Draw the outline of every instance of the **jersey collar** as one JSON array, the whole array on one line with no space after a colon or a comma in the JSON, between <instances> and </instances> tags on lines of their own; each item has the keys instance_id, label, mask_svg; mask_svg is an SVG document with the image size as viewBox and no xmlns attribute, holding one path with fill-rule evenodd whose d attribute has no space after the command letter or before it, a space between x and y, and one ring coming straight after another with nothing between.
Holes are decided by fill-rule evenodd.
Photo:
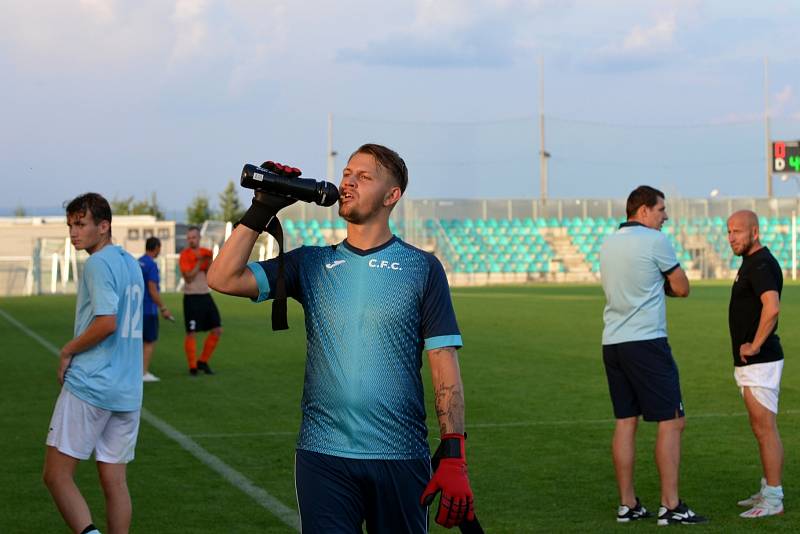
<instances>
[{"instance_id":1,"label":"jersey collar","mask_svg":"<svg viewBox=\"0 0 800 534\"><path fill-rule=\"evenodd\" d=\"M620 230L622 228L628 227L639 226L647 228L645 225L637 221L626 221L622 223L619 226Z\"/></svg>"},{"instance_id":2,"label":"jersey collar","mask_svg":"<svg viewBox=\"0 0 800 534\"><path fill-rule=\"evenodd\" d=\"M385 249L399 239L393 234L392 237L386 242L376 247L370 249L364 250L355 247L349 244L346 239L341 244L349 251L360 256L366 256L380 251Z\"/></svg>"},{"instance_id":3,"label":"jersey collar","mask_svg":"<svg viewBox=\"0 0 800 534\"><path fill-rule=\"evenodd\" d=\"M743 257L743 261L751 260L759 257L764 255L768 251L768 247L763 245L761 245L763 246L754 252L748 255Z\"/></svg>"}]
</instances>

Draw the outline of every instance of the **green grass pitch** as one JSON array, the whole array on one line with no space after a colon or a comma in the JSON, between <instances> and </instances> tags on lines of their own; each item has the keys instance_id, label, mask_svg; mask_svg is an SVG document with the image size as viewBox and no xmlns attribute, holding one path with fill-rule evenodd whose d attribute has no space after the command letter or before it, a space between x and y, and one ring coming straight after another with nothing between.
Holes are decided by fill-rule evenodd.
<instances>
[{"instance_id":1,"label":"green grass pitch","mask_svg":"<svg viewBox=\"0 0 800 534\"><path fill-rule=\"evenodd\" d=\"M487 533L557 532L620 532L655 528L655 520L620 526L613 521L618 500L609 450L613 421L600 354L603 296L599 286L532 286L453 289L453 297L465 344L459 354L466 393L469 468L478 514ZM293 483L294 442L300 419L299 404L303 378L305 341L301 307L290 302L288 332L272 333L268 320L269 306L217 295L225 330L212 363L217 376L190 378L185 369L182 322L161 322L161 336L151 368L163 381L145 385L144 407L292 509L296 508ZM679 366L687 415L681 474L681 496L698 512L711 517L711 524L695 529L707 532L797 531L800 481L800 371L796 364L799 347L800 285L786 285L779 328L787 356L779 419L786 455L785 478L786 516L747 521L739 518L736 502L756 489L760 473L757 449L733 378L727 326L728 284L694 285L691 298L668 303L670 341ZM46 430L58 390L55 355L0 316L0 392L0 533L67 532L40 479ZM136 458L127 472L134 505L133 533L237 533L292 532L281 520L150 424L142 420ZM58 348L71 337L75 297L0 298L0 308ZM638 443L637 492L649 509L658 507L658 479L653 459L654 425L642 423ZM99 525L105 525L102 498L92 461L81 463L77 478ZM433 415L427 359L423 357L428 413ZM180 295L165 296L170 309L180 311ZM429 414L428 426L436 433L436 419Z\"/></svg>"}]
</instances>

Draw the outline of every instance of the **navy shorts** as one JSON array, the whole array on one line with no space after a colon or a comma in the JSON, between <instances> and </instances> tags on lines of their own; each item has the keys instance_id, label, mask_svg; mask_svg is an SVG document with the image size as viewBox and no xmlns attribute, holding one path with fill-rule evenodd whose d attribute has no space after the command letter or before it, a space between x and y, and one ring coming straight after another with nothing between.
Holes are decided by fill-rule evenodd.
<instances>
[{"instance_id":1,"label":"navy shorts","mask_svg":"<svg viewBox=\"0 0 800 534\"><path fill-rule=\"evenodd\" d=\"M428 532L428 520L427 507L421 506L419 500L431 476L430 459L398 460L368 460L344 458L297 449L295 460L295 483L303 533L350 534L361 534L364 523L369 534L423 534Z\"/></svg>"},{"instance_id":2,"label":"navy shorts","mask_svg":"<svg viewBox=\"0 0 800 534\"><path fill-rule=\"evenodd\" d=\"M199 331L207 331L221 326L221 321L219 312L212 298L210 292L206 294L196 294L184 295L183 302L185 329L187 333Z\"/></svg>"},{"instance_id":3,"label":"navy shorts","mask_svg":"<svg viewBox=\"0 0 800 534\"><path fill-rule=\"evenodd\" d=\"M662 421L684 416L678 369L666 338L659 338L650 340L603 345L603 358L615 417L619 419L642 415L645 421Z\"/></svg>"},{"instance_id":4,"label":"navy shorts","mask_svg":"<svg viewBox=\"0 0 800 534\"><path fill-rule=\"evenodd\" d=\"M152 314L143 314L143 329L142 334L143 342L154 342L158 340L159 328L159 320L158 315Z\"/></svg>"}]
</instances>

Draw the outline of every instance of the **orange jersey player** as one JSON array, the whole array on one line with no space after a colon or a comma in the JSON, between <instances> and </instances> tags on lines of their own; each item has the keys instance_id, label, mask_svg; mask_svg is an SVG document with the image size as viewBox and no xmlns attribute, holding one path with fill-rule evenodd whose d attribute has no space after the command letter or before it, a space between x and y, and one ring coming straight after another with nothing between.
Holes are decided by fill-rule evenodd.
<instances>
[{"instance_id":1,"label":"orange jersey player","mask_svg":"<svg viewBox=\"0 0 800 534\"><path fill-rule=\"evenodd\" d=\"M191 376L196 376L199 369L208 374L214 374L208 364L222 332L221 321L219 312L211 296L206 277L206 273L211 264L213 255L211 250L199 247L200 237L199 227L193 226L186 231L187 247L180 254L179 265L184 281L184 297L183 301L186 336L184 346ZM198 360L196 353L196 335L198 331L210 331L204 342L202 352Z\"/></svg>"}]
</instances>

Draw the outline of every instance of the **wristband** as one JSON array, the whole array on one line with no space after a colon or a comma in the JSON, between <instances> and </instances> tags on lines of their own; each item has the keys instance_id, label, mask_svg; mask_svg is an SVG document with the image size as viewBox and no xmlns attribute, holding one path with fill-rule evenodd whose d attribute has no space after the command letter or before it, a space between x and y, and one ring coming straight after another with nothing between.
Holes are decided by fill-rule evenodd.
<instances>
[{"instance_id":1,"label":"wristband","mask_svg":"<svg viewBox=\"0 0 800 534\"><path fill-rule=\"evenodd\" d=\"M241 224L260 234L260 233L264 231L268 223L276 214L275 210L254 198L250 207L245 213L237 224Z\"/></svg>"}]
</instances>

